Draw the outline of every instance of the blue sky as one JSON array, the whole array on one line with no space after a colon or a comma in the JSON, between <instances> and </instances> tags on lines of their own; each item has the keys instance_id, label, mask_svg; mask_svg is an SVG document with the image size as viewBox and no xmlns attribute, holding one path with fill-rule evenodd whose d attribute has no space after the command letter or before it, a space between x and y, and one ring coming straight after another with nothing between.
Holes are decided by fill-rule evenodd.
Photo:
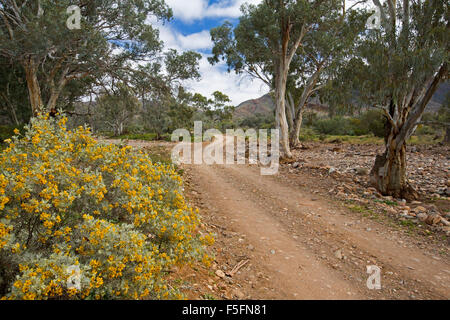
<instances>
[{"instance_id":1,"label":"blue sky","mask_svg":"<svg viewBox=\"0 0 450 320\"><path fill-rule=\"evenodd\" d=\"M166 2L173 10L174 14L174 18L171 22L163 24L156 23L160 31L160 37L164 41L166 48L172 48L182 51L193 50L202 54L202 59L200 63L200 71L202 75L201 81L191 81L186 83L189 89L207 96L211 96L214 91L218 90L228 95L235 106L246 100L260 97L268 92L268 88L260 81L251 79L245 75L236 75L233 73L227 73L226 66L222 64L211 66L207 60L211 52L212 46L209 33L210 29L220 25L227 20L233 23L237 23L240 15L240 6L244 3L248 3L257 4L263 0L166 0Z\"/></svg>"}]
</instances>

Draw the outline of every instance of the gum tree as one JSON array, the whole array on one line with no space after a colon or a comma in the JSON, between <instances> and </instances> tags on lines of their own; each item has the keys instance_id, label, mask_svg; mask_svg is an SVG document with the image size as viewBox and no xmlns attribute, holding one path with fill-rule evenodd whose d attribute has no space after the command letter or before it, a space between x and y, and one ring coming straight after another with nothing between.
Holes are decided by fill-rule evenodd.
<instances>
[{"instance_id":1,"label":"gum tree","mask_svg":"<svg viewBox=\"0 0 450 320\"><path fill-rule=\"evenodd\" d=\"M39 0L35 1L19 0L0 0L0 55L20 65L24 71L33 115L40 111L44 105L49 109L55 107L66 86L73 81L90 79L94 81L100 81L108 76L115 77L129 74L133 69L128 61L149 61L161 51L162 44L158 37L158 30L146 23L151 15L162 20L170 19L172 13L163 0L135 0L131 1L109 0L76 1L68 0ZM81 15L80 28L74 27L68 29L67 20L72 21L72 12L66 10L73 5L78 5Z\"/></svg>"},{"instance_id":2,"label":"gum tree","mask_svg":"<svg viewBox=\"0 0 450 320\"><path fill-rule=\"evenodd\" d=\"M290 147L299 144L298 137L301 125L303 112L309 98L322 86L326 79L323 75L325 70L345 56L346 50L353 45L359 23L355 23L357 19L347 17L341 0L303 1L271 1L267 0L257 6L248 5L242 7L242 16L234 30L230 22L210 31L214 43L213 56L209 59L211 63L218 63L221 59L226 61L229 69L239 73L245 72L251 76L260 79L274 91L276 106L276 114L281 133L281 145L285 157L292 157ZM291 98L286 109L286 96Z\"/></svg>"},{"instance_id":3,"label":"gum tree","mask_svg":"<svg viewBox=\"0 0 450 320\"><path fill-rule=\"evenodd\" d=\"M123 134L126 125L130 120L139 108L139 101L137 98L128 87L122 84L118 84L117 87L110 89L114 92L102 95L97 100L96 113L96 117L98 117L98 121L105 123L108 127L112 129L115 136L119 136Z\"/></svg>"},{"instance_id":4,"label":"gum tree","mask_svg":"<svg viewBox=\"0 0 450 320\"><path fill-rule=\"evenodd\" d=\"M189 122L192 117L191 108L186 105L186 98L189 94L182 85L186 80L196 80L200 79L199 62L202 56L198 53L190 51L179 53L175 49L170 49L163 55L159 61L139 67L132 80L133 86L138 93L141 99L143 108L143 117L145 126L157 134L157 139L162 138L162 135L170 130L178 125L189 126Z\"/></svg>"},{"instance_id":5,"label":"gum tree","mask_svg":"<svg viewBox=\"0 0 450 320\"><path fill-rule=\"evenodd\" d=\"M364 103L382 109L387 120L384 153L377 155L371 174L371 181L382 194L398 197L412 198L416 195L406 178L406 144L419 123L427 105L441 82L448 78L449 40L449 20L448 2L440 0L387 0L384 4L377 0L372 0L380 15L373 18L380 20L378 27L368 32L360 41L358 55L352 60L351 67L355 85Z\"/></svg>"},{"instance_id":6,"label":"gum tree","mask_svg":"<svg viewBox=\"0 0 450 320\"><path fill-rule=\"evenodd\" d=\"M302 19L308 12L308 1L283 1L267 0L257 6L249 5L242 7L242 16L233 34L231 24L226 24L216 29L211 30L212 39L215 44L213 51L214 56L209 61L213 63L219 62L221 57L227 60L228 67L239 73L245 71L259 78L275 89L276 111L280 126L281 147L286 157L292 157L289 145L288 123L286 118L285 99L287 78L291 62L309 27Z\"/></svg>"},{"instance_id":7,"label":"gum tree","mask_svg":"<svg viewBox=\"0 0 450 320\"><path fill-rule=\"evenodd\" d=\"M317 95L321 96L323 90L338 72L342 64L352 55L355 48L355 41L360 33L364 30L364 25L367 18L365 11L353 10L354 5L347 10L339 2L335 2L334 10L330 10L327 14L320 18L320 23L313 25L311 29L306 35L291 64L291 69L288 76L286 102L287 116L289 124L289 138L290 146L294 147L300 144L299 137L304 113L311 97Z\"/></svg>"}]
</instances>

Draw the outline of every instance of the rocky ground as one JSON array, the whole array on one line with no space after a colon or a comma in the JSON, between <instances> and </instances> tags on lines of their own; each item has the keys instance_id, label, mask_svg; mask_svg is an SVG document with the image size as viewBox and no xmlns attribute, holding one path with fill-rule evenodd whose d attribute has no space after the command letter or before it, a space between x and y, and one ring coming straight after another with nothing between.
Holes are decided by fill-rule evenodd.
<instances>
[{"instance_id":1,"label":"rocky ground","mask_svg":"<svg viewBox=\"0 0 450 320\"><path fill-rule=\"evenodd\" d=\"M371 187L369 181L369 174L376 154L383 152L383 147L375 145L327 144L319 143L305 144L301 149L294 151L294 160L283 165L283 171L290 173L307 173L314 177L321 178L322 185L328 189L329 194L343 201L354 202L366 207L370 206L372 210L387 213L400 220L419 224L423 222L431 226L433 230L440 230L450 236L450 203L449 199L450 193L450 146L415 146L407 148L408 179L419 195L419 201L413 201L408 203L403 199L394 199L388 196L384 197Z\"/></svg>"}]
</instances>

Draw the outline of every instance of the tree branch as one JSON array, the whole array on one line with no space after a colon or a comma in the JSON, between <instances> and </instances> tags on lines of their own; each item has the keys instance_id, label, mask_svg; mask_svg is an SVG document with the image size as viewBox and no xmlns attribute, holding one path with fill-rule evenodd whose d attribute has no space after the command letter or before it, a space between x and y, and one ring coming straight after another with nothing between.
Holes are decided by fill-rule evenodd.
<instances>
[{"instance_id":1,"label":"tree branch","mask_svg":"<svg viewBox=\"0 0 450 320\"><path fill-rule=\"evenodd\" d=\"M305 27L305 25L302 25L302 28L299 36L295 42L293 48L292 46L290 53L288 54L287 61L288 66L291 62L293 58L303 39L309 30L310 30L311 26Z\"/></svg>"},{"instance_id":2,"label":"tree branch","mask_svg":"<svg viewBox=\"0 0 450 320\"><path fill-rule=\"evenodd\" d=\"M421 117L428 103L436 91L441 81L447 74L448 69L447 62L444 62L436 73L430 77L419 98L412 108L412 111L409 115L406 124L402 127L401 131L396 139L397 146L404 141L412 131L412 129L416 126L418 121Z\"/></svg>"}]
</instances>

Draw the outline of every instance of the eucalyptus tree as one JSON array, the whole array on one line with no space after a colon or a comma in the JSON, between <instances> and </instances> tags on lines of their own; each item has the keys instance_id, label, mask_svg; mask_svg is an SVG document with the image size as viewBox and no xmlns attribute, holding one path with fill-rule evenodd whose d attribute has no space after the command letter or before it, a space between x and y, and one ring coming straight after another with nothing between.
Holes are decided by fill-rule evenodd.
<instances>
[{"instance_id":1,"label":"eucalyptus tree","mask_svg":"<svg viewBox=\"0 0 450 320\"><path fill-rule=\"evenodd\" d=\"M292 61L288 77L286 107L290 131L290 146L294 147L300 144L299 137L304 113L312 96L320 97L323 90L335 78L342 66L354 53L356 39L364 30L365 24L368 16L364 10L354 10L353 6L346 10L344 4L338 1L327 13L320 18L320 23L314 24L306 35Z\"/></svg>"},{"instance_id":2,"label":"eucalyptus tree","mask_svg":"<svg viewBox=\"0 0 450 320\"><path fill-rule=\"evenodd\" d=\"M112 130L115 136L119 136L122 135L126 126L131 120L140 106L139 100L128 86L122 83L119 83L112 88L110 88L110 92L100 95L96 102L96 107L95 118L97 118L97 122L100 122L104 124Z\"/></svg>"},{"instance_id":3,"label":"eucalyptus tree","mask_svg":"<svg viewBox=\"0 0 450 320\"><path fill-rule=\"evenodd\" d=\"M107 75L116 76L132 71L131 61L137 62L150 60L161 51L162 46L157 29L146 22L152 16L164 21L171 18L171 9L161 0L135 0L131 1L111 0L39 0L35 1L19 0L0 0L0 55L12 60L24 69L32 113L37 113L45 106L52 108L56 106L61 95L68 84L76 80L89 78L98 81ZM71 23L73 19L77 20L76 13L79 8L80 16L79 25ZM44 98L43 90L48 90L48 94ZM123 43L127 44L129 48L123 48Z\"/></svg>"},{"instance_id":4,"label":"eucalyptus tree","mask_svg":"<svg viewBox=\"0 0 450 320\"><path fill-rule=\"evenodd\" d=\"M139 69L132 81L133 87L140 97L142 102L144 126L157 134L157 138L161 138L163 134L180 124L187 125L187 121L192 118L192 110L186 103L188 93L183 86L184 82L188 80L196 80L200 79L199 62L201 58L200 54L196 52L190 51L179 53L177 50L169 49L156 61L139 67ZM179 119L183 114L186 119Z\"/></svg>"},{"instance_id":5,"label":"eucalyptus tree","mask_svg":"<svg viewBox=\"0 0 450 320\"><path fill-rule=\"evenodd\" d=\"M344 0L320 0L316 1L300 0L266 0L257 6L247 5L242 7L242 16L234 30L230 23L226 23L219 27L211 30L211 36L214 43L213 55L208 61L215 63L225 60L228 66L229 71L233 70L237 73L247 72L250 76L261 80L274 90L276 103L276 114L281 133L281 146L286 157L292 157L290 147L299 143L298 139L304 108L309 98L320 88L327 79L323 76L324 70L339 63L346 55L362 25L360 18L350 10L351 14L347 15L344 9ZM286 110L286 96L290 96L288 106Z\"/></svg>"},{"instance_id":6,"label":"eucalyptus tree","mask_svg":"<svg viewBox=\"0 0 450 320\"><path fill-rule=\"evenodd\" d=\"M385 151L377 156L371 174L371 181L383 194L399 197L413 197L415 193L408 182L406 172L406 144L420 122L426 107L441 82L448 78L449 42L449 2L440 0L386 0L384 4L377 0L372 0L378 13L374 17L380 21L377 28L369 31L361 38L357 54L351 62L351 72L354 76L354 88L359 89L359 97L364 103L382 110L387 120L385 140Z\"/></svg>"}]
</instances>

